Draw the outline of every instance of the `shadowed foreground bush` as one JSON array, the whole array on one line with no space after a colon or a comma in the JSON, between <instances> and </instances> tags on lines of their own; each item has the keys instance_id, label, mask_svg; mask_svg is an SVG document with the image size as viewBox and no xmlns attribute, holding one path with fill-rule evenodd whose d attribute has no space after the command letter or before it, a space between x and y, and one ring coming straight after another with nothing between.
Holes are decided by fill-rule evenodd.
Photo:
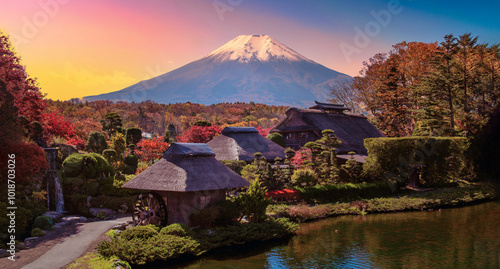
<instances>
[{"instance_id":1,"label":"shadowed foreground bush","mask_svg":"<svg viewBox=\"0 0 500 269\"><path fill-rule=\"evenodd\" d=\"M285 237L292 234L298 228L298 224L291 222L283 218L260 223L249 223L223 226L212 230L206 229L191 230L186 226L175 224L165 227L158 233L156 229L150 226L136 227L126 231L111 241L102 241L98 247L98 252L105 257L110 257L115 256L124 261L134 264L144 264L153 262L159 260L167 260L185 255L189 255L198 256L210 250L223 246L230 246L243 244L255 241L263 241L271 239Z\"/></svg>"}]
</instances>

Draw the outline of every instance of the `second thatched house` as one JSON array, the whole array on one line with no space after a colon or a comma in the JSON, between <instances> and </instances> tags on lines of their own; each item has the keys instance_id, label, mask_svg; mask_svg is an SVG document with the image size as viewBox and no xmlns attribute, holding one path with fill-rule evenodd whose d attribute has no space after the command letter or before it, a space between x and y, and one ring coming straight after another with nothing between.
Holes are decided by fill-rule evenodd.
<instances>
[{"instance_id":1,"label":"second thatched house","mask_svg":"<svg viewBox=\"0 0 500 269\"><path fill-rule=\"evenodd\" d=\"M286 146L297 150L309 141L315 141L321 137L321 132L326 129L331 129L342 143L338 150L339 154L345 153L353 151L361 155L368 155L364 143L364 138L380 137L384 135L362 115L344 113L350 109L343 105L329 104L316 102L316 105L308 109L290 108L286 111L286 118L270 131L272 133L276 132L282 134L285 139Z\"/></svg>"},{"instance_id":2,"label":"second thatched house","mask_svg":"<svg viewBox=\"0 0 500 269\"><path fill-rule=\"evenodd\" d=\"M261 136L256 128L252 127L225 127L220 135L211 140L207 144L215 154L215 158L220 161L231 161L229 160L251 162L254 158L255 153L260 152L268 161L272 161L278 157L284 159L285 159L285 149L277 144Z\"/></svg>"},{"instance_id":3,"label":"second thatched house","mask_svg":"<svg viewBox=\"0 0 500 269\"><path fill-rule=\"evenodd\" d=\"M249 186L249 182L215 159L215 155L206 144L192 143L173 143L164 154L163 158L122 186L125 188L143 190L148 192L138 196L134 206L133 217L135 225L148 224L159 224L164 225L174 223L190 224L189 216L194 212L220 200L224 200L228 189Z\"/></svg>"}]
</instances>

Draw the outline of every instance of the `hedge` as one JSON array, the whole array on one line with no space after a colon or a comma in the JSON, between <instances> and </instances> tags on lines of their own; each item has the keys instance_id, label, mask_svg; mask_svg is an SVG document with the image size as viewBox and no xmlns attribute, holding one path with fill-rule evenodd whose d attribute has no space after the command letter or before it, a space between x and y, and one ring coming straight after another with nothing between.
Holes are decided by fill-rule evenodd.
<instances>
[{"instance_id":1,"label":"hedge","mask_svg":"<svg viewBox=\"0 0 500 269\"><path fill-rule=\"evenodd\" d=\"M470 143L467 138L459 137L405 137L401 138L373 138L365 139L364 143L368 153L368 157L363 167L363 176L375 180L389 180L400 183L406 183L417 165L425 165L423 179L420 184L424 186L442 186L463 179L468 180L473 179L472 163L467 153Z\"/></svg>"},{"instance_id":2,"label":"hedge","mask_svg":"<svg viewBox=\"0 0 500 269\"><path fill-rule=\"evenodd\" d=\"M301 197L308 203L328 203L342 201L349 201L357 199L365 199L383 196L391 194L396 191L396 184L389 181L382 181L384 182L368 183L364 182L355 184L354 183L336 184L317 185L309 188L295 187L300 193Z\"/></svg>"}]
</instances>

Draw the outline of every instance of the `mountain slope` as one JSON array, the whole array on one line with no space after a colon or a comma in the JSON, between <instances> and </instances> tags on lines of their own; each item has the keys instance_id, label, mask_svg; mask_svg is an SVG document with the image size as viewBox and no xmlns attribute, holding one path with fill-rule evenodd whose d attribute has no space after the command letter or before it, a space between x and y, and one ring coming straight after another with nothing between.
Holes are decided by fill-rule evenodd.
<instances>
[{"instance_id":1,"label":"mountain slope","mask_svg":"<svg viewBox=\"0 0 500 269\"><path fill-rule=\"evenodd\" d=\"M92 101L96 100L131 101L140 102L148 99L161 103L191 102L205 104L211 104L225 102L253 102L277 105L286 105L303 107L313 104L314 100L325 101L328 97L329 91L327 86L336 81L351 78L347 75L337 72L306 58L280 42L266 35L242 35L232 40L203 58L157 77L143 81L119 91L93 96L84 97L84 100Z\"/></svg>"}]
</instances>

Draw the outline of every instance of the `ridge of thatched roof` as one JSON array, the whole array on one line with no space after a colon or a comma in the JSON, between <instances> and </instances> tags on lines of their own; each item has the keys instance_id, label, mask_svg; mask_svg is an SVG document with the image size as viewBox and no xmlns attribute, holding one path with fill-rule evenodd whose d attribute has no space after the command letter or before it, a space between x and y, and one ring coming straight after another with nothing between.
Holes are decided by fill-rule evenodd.
<instances>
[{"instance_id":1,"label":"ridge of thatched roof","mask_svg":"<svg viewBox=\"0 0 500 269\"><path fill-rule=\"evenodd\" d=\"M224 165L215 159L215 155L206 144L188 143L173 143L168 150L164 153L164 157L147 169L128 182L123 185L123 188L159 191L168 191L183 192L236 188L250 185L246 180Z\"/></svg>"},{"instance_id":2,"label":"ridge of thatched roof","mask_svg":"<svg viewBox=\"0 0 500 269\"><path fill-rule=\"evenodd\" d=\"M284 148L273 142L261 136L256 128L252 127L225 127L221 134L210 141L207 144L216 155L216 159L220 161L237 160L250 162L255 158L254 154L258 152L262 153L267 160L274 160L276 157L285 158Z\"/></svg>"},{"instance_id":3,"label":"ridge of thatched roof","mask_svg":"<svg viewBox=\"0 0 500 269\"><path fill-rule=\"evenodd\" d=\"M346 110L350 110L352 109L348 108L343 104L337 104L323 103L316 101L315 100L315 105L309 108L311 109L315 109L324 110L328 111L329 110L339 111L342 112Z\"/></svg>"},{"instance_id":4,"label":"ridge of thatched roof","mask_svg":"<svg viewBox=\"0 0 500 269\"><path fill-rule=\"evenodd\" d=\"M286 112L286 118L269 132L276 132L283 133L312 131L321 137L321 131L327 129L331 129L342 143L338 148L339 152L343 152L354 151L359 154L368 154L364 145L364 138L380 137L384 136L381 132L362 115L358 115L342 113L341 114L329 113L320 110L310 109L300 109L291 107Z\"/></svg>"}]
</instances>

